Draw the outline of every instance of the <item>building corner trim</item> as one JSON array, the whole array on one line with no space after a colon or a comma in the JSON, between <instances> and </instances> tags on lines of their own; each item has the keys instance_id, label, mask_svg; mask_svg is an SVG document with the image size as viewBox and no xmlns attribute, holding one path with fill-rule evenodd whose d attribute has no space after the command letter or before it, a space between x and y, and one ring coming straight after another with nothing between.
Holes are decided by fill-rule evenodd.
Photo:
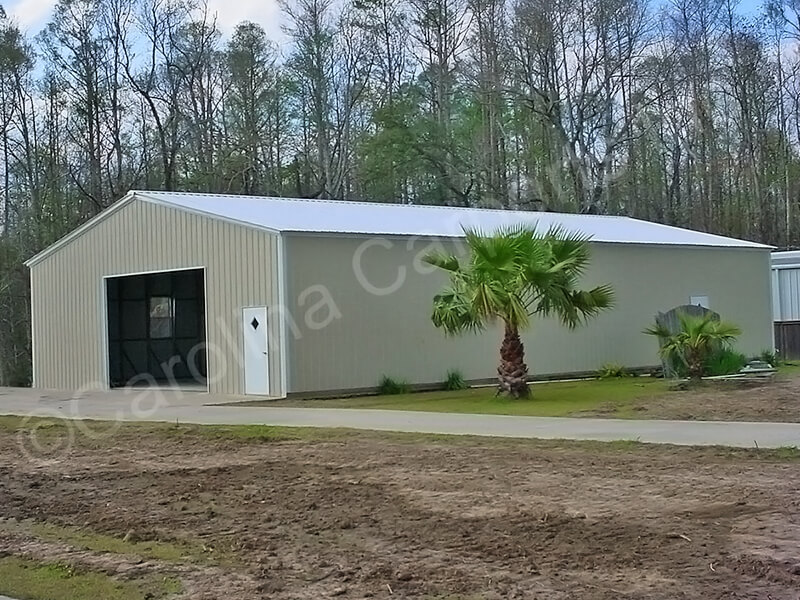
<instances>
[{"instance_id":1,"label":"building corner trim","mask_svg":"<svg viewBox=\"0 0 800 600\"><path fill-rule=\"evenodd\" d=\"M286 236L279 232L278 237L277 259L278 257L277 274L278 295L279 299L278 316L280 320L279 331L281 387L280 392L281 397L287 397L289 392L289 376L287 335L288 317L286 313L289 309L288 296L287 279Z\"/></svg>"}]
</instances>

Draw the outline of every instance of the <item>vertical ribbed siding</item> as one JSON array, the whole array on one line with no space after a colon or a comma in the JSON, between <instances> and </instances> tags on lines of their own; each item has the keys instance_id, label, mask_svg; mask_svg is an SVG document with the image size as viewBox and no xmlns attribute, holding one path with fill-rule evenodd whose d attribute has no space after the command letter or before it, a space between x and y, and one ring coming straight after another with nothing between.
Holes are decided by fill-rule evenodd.
<instances>
[{"instance_id":1,"label":"vertical ribbed siding","mask_svg":"<svg viewBox=\"0 0 800 600\"><path fill-rule=\"evenodd\" d=\"M107 384L106 367L104 277L155 271L205 267L207 325L210 387L212 393L240 394L243 390L243 374L240 363L243 342L241 317L242 309L248 306L278 307L280 300L277 279L278 237L269 233L216 220L136 199L31 268L35 385L42 388L76 389L83 387L103 387ZM274 318L269 324L272 351L270 363L271 394L282 394L279 339L280 324Z\"/></svg>"},{"instance_id":2,"label":"vertical ribbed siding","mask_svg":"<svg viewBox=\"0 0 800 600\"><path fill-rule=\"evenodd\" d=\"M800 321L800 268L789 268L785 269L775 269L773 272L773 291L774 317L776 321Z\"/></svg>"},{"instance_id":3,"label":"vertical ribbed siding","mask_svg":"<svg viewBox=\"0 0 800 600\"><path fill-rule=\"evenodd\" d=\"M287 299L300 332L287 340L289 392L321 391L375 386L383 374L417 383L442 382L448 369L459 368L468 379L493 378L502 334L496 327L482 334L448 338L430 324L432 298L447 281L440 271L422 275L414 266L414 258L426 252L426 240L390 239L391 248L374 245L363 254L362 264L367 280L377 287L389 287L403 267L407 279L393 294L374 295L365 290L355 275L353 263L357 248L369 238L308 236L287 236ZM593 260L583 283L586 287L608 282L616 289L616 307L572 332L551 319L535 319L532 328L524 336L529 370L536 375L593 371L606 362L617 362L632 368L658 364L657 343L640 332L652 322L655 314L689 302L691 296L708 295L712 308L745 330L737 345L742 352L755 353L772 345L769 250L728 248L651 246L618 244L592 244ZM307 328L299 295L310 286L324 286L342 316L323 329Z\"/></svg>"}]
</instances>

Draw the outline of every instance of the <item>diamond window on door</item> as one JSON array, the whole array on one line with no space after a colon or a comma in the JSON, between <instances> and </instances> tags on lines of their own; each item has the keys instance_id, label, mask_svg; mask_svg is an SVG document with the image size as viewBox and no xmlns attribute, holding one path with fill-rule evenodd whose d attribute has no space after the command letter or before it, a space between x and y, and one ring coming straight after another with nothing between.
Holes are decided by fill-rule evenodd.
<instances>
[{"instance_id":1,"label":"diamond window on door","mask_svg":"<svg viewBox=\"0 0 800 600\"><path fill-rule=\"evenodd\" d=\"M250 324L254 328L252 329L257 330L260 324L258 320L254 317Z\"/></svg>"}]
</instances>

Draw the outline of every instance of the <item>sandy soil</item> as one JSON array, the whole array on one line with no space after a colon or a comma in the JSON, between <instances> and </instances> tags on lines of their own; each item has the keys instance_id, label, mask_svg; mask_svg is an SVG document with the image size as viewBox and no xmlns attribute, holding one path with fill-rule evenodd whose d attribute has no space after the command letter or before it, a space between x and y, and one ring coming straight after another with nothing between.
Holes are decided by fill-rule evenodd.
<instances>
[{"instance_id":1,"label":"sandy soil","mask_svg":"<svg viewBox=\"0 0 800 600\"><path fill-rule=\"evenodd\" d=\"M673 391L657 397L640 400L633 405L634 418L692 420L800 422L800 374L794 374L739 388L735 382L715 383L706 383L702 388L688 391ZM603 416L604 410L593 412L585 412L579 416Z\"/></svg>"},{"instance_id":2,"label":"sandy soil","mask_svg":"<svg viewBox=\"0 0 800 600\"><path fill-rule=\"evenodd\" d=\"M354 434L340 441L263 443L213 439L194 434L132 433L124 429L112 439L78 440L69 453L52 462L42 462L25 452L13 433L0 433L0 515L9 523L33 521L72 525L131 539L201 542L212 550L206 563L172 564L123 555L94 553L0 526L0 552L95 567L124 578L144 573L175 575L184 581L186 599L290 599L343 598L488 599L750 599L797 600L800 595L800 469L797 462L758 458L747 453L665 447L605 449L600 446L490 440L403 442L400 435Z\"/></svg>"}]
</instances>

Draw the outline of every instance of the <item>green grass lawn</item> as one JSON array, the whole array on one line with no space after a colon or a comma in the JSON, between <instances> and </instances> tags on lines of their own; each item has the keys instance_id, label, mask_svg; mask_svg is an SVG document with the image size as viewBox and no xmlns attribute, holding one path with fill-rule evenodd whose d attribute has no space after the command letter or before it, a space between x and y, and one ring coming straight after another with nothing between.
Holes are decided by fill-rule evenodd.
<instances>
[{"instance_id":1,"label":"green grass lawn","mask_svg":"<svg viewBox=\"0 0 800 600\"><path fill-rule=\"evenodd\" d=\"M494 386L450 392L439 391L377 396L365 396L341 399L303 400L293 400L263 403L269 406L290 406L336 408L380 409L512 415L521 416L568 416L575 413L600 409L609 409L620 417L629 416L632 404L637 400L665 393L669 384L663 380L646 377L629 377L617 379L538 383L531 386L531 398L523 400L495 395L496 390Z\"/></svg>"},{"instance_id":2,"label":"green grass lawn","mask_svg":"<svg viewBox=\"0 0 800 600\"><path fill-rule=\"evenodd\" d=\"M566 382L539 382L531 385L531 398L522 400L495 395L496 387L490 386L450 392L444 391L421 392L393 395L371 395L348 398L303 400L297 399L274 401L242 402L244 406L375 409L506 415L563 417L585 412L601 411L607 416L621 418L642 418L633 408L635 403L668 393L671 381L647 377L626 377L613 379L595 379ZM782 365L778 370L778 378L793 377L800 375L800 362L793 361Z\"/></svg>"},{"instance_id":3,"label":"green grass lawn","mask_svg":"<svg viewBox=\"0 0 800 600\"><path fill-rule=\"evenodd\" d=\"M181 585L177 580L166 578L154 578L138 581L118 581L103 573L76 570L67 565L42 563L16 557L8 556L0 559L0 593L25 600L146 600L173 596L181 591Z\"/></svg>"},{"instance_id":4,"label":"green grass lawn","mask_svg":"<svg viewBox=\"0 0 800 600\"><path fill-rule=\"evenodd\" d=\"M778 367L778 376L792 376L800 374L800 361L789 361L782 364Z\"/></svg>"}]
</instances>

